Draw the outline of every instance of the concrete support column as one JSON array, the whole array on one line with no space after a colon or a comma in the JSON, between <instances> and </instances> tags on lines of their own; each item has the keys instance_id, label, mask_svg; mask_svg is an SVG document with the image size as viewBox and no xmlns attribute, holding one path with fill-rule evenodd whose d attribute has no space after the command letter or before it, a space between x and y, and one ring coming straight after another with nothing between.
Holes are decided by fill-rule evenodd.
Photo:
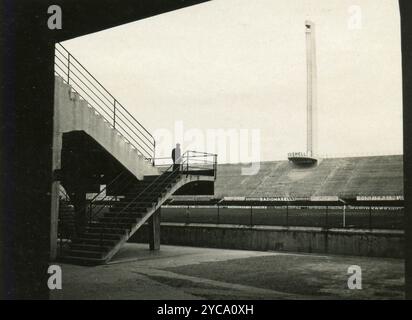
<instances>
[{"instance_id":1,"label":"concrete support column","mask_svg":"<svg viewBox=\"0 0 412 320\"><path fill-rule=\"evenodd\" d=\"M53 261L56 259L57 255L58 222L59 216L59 200L61 173L62 162L61 160L63 137L61 130L60 116L61 102L59 98L60 94L58 85L54 87L54 93L53 136L52 145L52 175L53 177L51 187L51 205L50 228L50 260ZM58 176L55 174L59 172Z\"/></svg>"},{"instance_id":2,"label":"concrete support column","mask_svg":"<svg viewBox=\"0 0 412 320\"><path fill-rule=\"evenodd\" d=\"M58 229L59 207L59 199L60 181L53 181L51 189L51 210L50 233L50 260L55 262L57 255L57 249Z\"/></svg>"},{"instance_id":3,"label":"concrete support column","mask_svg":"<svg viewBox=\"0 0 412 320\"><path fill-rule=\"evenodd\" d=\"M52 169L53 175L53 179L51 187L51 206L50 229L50 260L53 261L57 258L57 246L58 230L59 208L59 203L60 181L61 177L56 176L56 172L59 172L61 168L61 161L62 139L62 135L59 130L58 116L55 116L54 119L53 147ZM55 115L58 111L55 110Z\"/></svg>"},{"instance_id":4,"label":"concrete support column","mask_svg":"<svg viewBox=\"0 0 412 320\"><path fill-rule=\"evenodd\" d=\"M161 208L158 208L149 219L149 244L150 250L160 250L160 224L161 212Z\"/></svg>"}]
</instances>

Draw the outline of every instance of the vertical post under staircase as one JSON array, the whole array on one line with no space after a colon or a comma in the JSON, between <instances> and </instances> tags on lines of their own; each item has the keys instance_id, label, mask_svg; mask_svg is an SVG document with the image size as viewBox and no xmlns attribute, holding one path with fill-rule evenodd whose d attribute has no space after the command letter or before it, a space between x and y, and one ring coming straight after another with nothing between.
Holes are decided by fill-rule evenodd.
<instances>
[{"instance_id":1,"label":"vertical post under staircase","mask_svg":"<svg viewBox=\"0 0 412 320\"><path fill-rule=\"evenodd\" d=\"M160 226L161 208L158 208L149 219L149 246L152 251L160 250Z\"/></svg>"}]
</instances>

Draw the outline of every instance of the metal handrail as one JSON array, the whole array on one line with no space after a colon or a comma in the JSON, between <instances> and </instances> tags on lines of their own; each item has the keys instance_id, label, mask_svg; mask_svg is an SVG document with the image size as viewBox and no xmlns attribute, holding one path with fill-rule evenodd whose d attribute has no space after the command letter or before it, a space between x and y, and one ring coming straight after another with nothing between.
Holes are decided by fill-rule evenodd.
<instances>
[{"instance_id":1,"label":"metal handrail","mask_svg":"<svg viewBox=\"0 0 412 320\"><path fill-rule=\"evenodd\" d=\"M164 176L167 172L168 174L166 179L170 177L173 173L178 172L180 168L175 168L170 172L168 173L168 170L174 167L174 163L173 165L169 166L167 170L162 174L160 175L147 186L132 200L124 207L117 213L117 216L120 216L124 211L132 206L132 207L137 208L137 207L132 205L136 204L138 199L151 187L157 183L160 178L165 178ZM151 191L154 192L152 191L157 190L155 189Z\"/></svg>"},{"instance_id":2,"label":"metal handrail","mask_svg":"<svg viewBox=\"0 0 412 320\"><path fill-rule=\"evenodd\" d=\"M120 211L116 213L116 217L120 216L129 208L139 208L137 205L141 202L165 188L165 184L169 178L173 176L173 174L178 173L181 175L188 174L190 169L203 169L206 167L200 167L195 163L194 167L190 162L196 156L190 156L190 152L186 152L180 157L184 160L179 164L172 164L161 174L152 181L120 210ZM117 191L116 193L124 191L128 188L133 180L127 173L127 171L122 171L99 192L93 197L85 207L76 211L77 214L80 210L84 210L85 214L88 214L88 225L92 225L93 218L97 216L106 206L108 197L113 198L107 194L101 199L102 194L106 192L111 186L115 185ZM216 177L216 162L213 163L214 176ZM93 212L93 209L100 204L102 205L97 211ZM110 201L111 206L116 203L118 203L117 199L116 201ZM102 239L104 231L102 227L100 238ZM114 224L116 225L122 222L116 222L117 219L113 219L115 220ZM151 194L145 194L149 189ZM213 154L215 162L217 156ZM164 180L163 184L157 182ZM116 187L117 183L120 187Z\"/></svg>"},{"instance_id":3,"label":"metal handrail","mask_svg":"<svg viewBox=\"0 0 412 320\"><path fill-rule=\"evenodd\" d=\"M89 224L93 219L101 210L97 212L93 213L93 209L96 205L97 202L105 201L109 196L105 195L103 199L99 199L100 196L107 191L109 187L110 187L121 180L120 178L125 175L126 179L128 176L126 171L123 171L119 174L103 188L100 192L95 195L92 199L88 200L88 202L85 206L81 208L76 210L74 214L76 216L82 211L89 215L88 220Z\"/></svg>"},{"instance_id":4,"label":"metal handrail","mask_svg":"<svg viewBox=\"0 0 412 320\"><path fill-rule=\"evenodd\" d=\"M217 154L189 150L184 153L184 154L190 158L194 160L192 161L201 161L204 163L213 163L217 160L214 158L217 157ZM172 161L172 158L170 157L157 157L153 159L157 161L160 160L167 160ZM213 160L206 160L211 157L213 157ZM199 160L194 158L201 158L204 160ZM181 155L181 160L184 156L185 155ZM196 154L198 155L193 155L192 153Z\"/></svg>"},{"instance_id":5,"label":"metal handrail","mask_svg":"<svg viewBox=\"0 0 412 320\"><path fill-rule=\"evenodd\" d=\"M190 152L186 152L180 157L184 160L179 165L174 164L170 165L162 174L157 177L152 181L129 202L115 214L116 218L112 219L114 220L114 228L121 223L121 219L116 219L119 217L128 209L132 207L133 208L137 209L139 202L144 202L143 200L152 198L150 196L156 195L159 190L163 190L165 187L165 182L169 183L168 179L173 176L174 173L187 174L189 173L189 168L191 168L189 161L191 159ZM215 161L213 165L214 175L216 178L217 159L217 155L213 155ZM103 235L106 228L102 227L100 233L100 239L101 243L100 246L103 247ZM91 202L95 202L98 197L97 195L92 199L95 199ZM150 190L150 194L145 196L145 192ZM158 182L164 180L164 183L157 184ZM181 170L186 167L187 171ZM99 209L99 213L101 211L103 207ZM141 207L147 209L146 205L145 207ZM172 168L171 172L168 171ZM114 179L117 180L118 176ZM111 184L114 182L112 180ZM92 203L89 205L92 206ZM108 187L107 185L105 189Z\"/></svg>"},{"instance_id":6,"label":"metal handrail","mask_svg":"<svg viewBox=\"0 0 412 320\"><path fill-rule=\"evenodd\" d=\"M89 214L89 224L93 221L94 217L95 217L103 210L104 206L103 204L98 211L93 212L93 210L100 202L104 203L106 202L108 197L112 198L112 196L105 195L104 198L100 199L99 200L99 196L103 194L108 188L116 183L121 182L120 187L121 185L121 190L117 189L116 189L118 192L123 190L127 188L130 184L132 179L129 179L128 183L126 179L131 178L126 174L124 179L120 179L120 177L124 175L126 171L121 172L116 178L112 180L109 184L90 200L89 205L87 210Z\"/></svg>"},{"instance_id":7,"label":"metal handrail","mask_svg":"<svg viewBox=\"0 0 412 320\"><path fill-rule=\"evenodd\" d=\"M132 200L116 214L118 215L116 216L120 216L123 212L131 207L137 208L133 205L139 202L136 201L148 190L154 185L156 185L159 180L159 179L163 178L168 179L173 173L178 172L184 175L185 171L181 170L180 167L184 168L186 164L186 173L188 173L189 172L190 164L189 165L190 153L191 151L187 151L180 157L183 159L182 163L178 164L173 164L168 167L163 174L160 175L155 179L147 186ZM216 164L214 164L213 170L215 170L214 175L216 178ZM157 188L151 190L151 194L161 186L157 185ZM168 172L170 168L175 168L169 174ZM217 155L213 154L215 161ZM168 174L166 178L164 176L167 172ZM178 165L178 167L174 166Z\"/></svg>"},{"instance_id":8,"label":"metal handrail","mask_svg":"<svg viewBox=\"0 0 412 320\"><path fill-rule=\"evenodd\" d=\"M129 175L126 175L127 171L123 171L118 175L103 188L100 192L95 195L92 199L88 200L88 204L85 207L78 210L75 212L77 213L83 210L88 214L89 225L93 220L103 209L104 205L98 210L94 212L94 208L99 204L107 202L106 198L107 199L112 196L105 195L103 199L99 199L108 189L110 187L117 183L121 185L121 191L127 188L131 184L124 181L123 176L127 179ZM191 151L187 151L180 157L185 160L179 165L183 168L186 164L186 170L193 169L202 169L206 168L198 165L200 164L194 164L186 163L190 160L195 160L196 156L191 155L187 156ZM139 193L134 199L130 201L129 205L133 203L161 178L173 167L173 163L172 165L167 165L167 169L147 186L144 190ZM216 163L208 160L208 165L213 163L213 170L216 170ZM153 158L156 159L166 159L165 157L163 158ZM186 173L183 169L181 173ZM175 171L171 171L169 175L173 173ZM128 207L122 208L127 209ZM158 189L154 189L153 191Z\"/></svg>"},{"instance_id":9,"label":"metal handrail","mask_svg":"<svg viewBox=\"0 0 412 320\"><path fill-rule=\"evenodd\" d=\"M179 157L183 160L186 159L190 159L190 167L191 169L202 170L213 170L214 176L215 181L217 177L217 154L211 153L189 150ZM169 166L169 162L173 160L169 157L160 157L154 159L153 163L156 163L155 167L161 168L165 168ZM162 162L162 160L170 160L168 162L159 164L159 161ZM186 171L189 171L189 168L187 166ZM189 162L186 162L187 165ZM198 165L194 166L193 164ZM165 173L167 169L166 168Z\"/></svg>"},{"instance_id":10,"label":"metal handrail","mask_svg":"<svg viewBox=\"0 0 412 320\"><path fill-rule=\"evenodd\" d=\"M203 152L192 150L191 150L186 151L190 153L194 153L210 156L215 156L218 154L213 153ZM190 156L193 157L195 156Z\"/></svg>"},{"instance_id":11,"label":"metal handrail","mask_svg":"<svg viewBox=\"0 0 412 320\"><path fill-rule=\"evenodd\" d=\"M131 145L135 149L154 165L156 143L154 137L107 89L63 46L57 42L55 57L55 74L62 78L67 84L71 85L72 89L81 97L114 128L118 130L121 134Z\"/></svg>"}]
</instances>

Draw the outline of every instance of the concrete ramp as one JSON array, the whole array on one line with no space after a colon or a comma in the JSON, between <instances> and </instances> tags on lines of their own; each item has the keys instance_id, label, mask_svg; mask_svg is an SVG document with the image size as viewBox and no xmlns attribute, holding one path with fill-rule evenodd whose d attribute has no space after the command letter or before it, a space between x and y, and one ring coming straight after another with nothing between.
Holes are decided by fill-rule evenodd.
<instances>
[{"instance_id":1,"label":"concrete ramp","mask_svg":"<svg viewBox=\"0 0 412 320\"><path fill-rule=\"evenodd\" d=\"M76 131L84 131L95 140L107 151L140 180L147 175L159 175L158 169L132 146L124 136L116 129L101 115L84 100L67 84L60 77L55 76L54 131L55 139L54 148L58 150L61 145L62 134L67 132ZM59 152L55 153L55 162L60 163Z\"/></svg>"}]
</instances>

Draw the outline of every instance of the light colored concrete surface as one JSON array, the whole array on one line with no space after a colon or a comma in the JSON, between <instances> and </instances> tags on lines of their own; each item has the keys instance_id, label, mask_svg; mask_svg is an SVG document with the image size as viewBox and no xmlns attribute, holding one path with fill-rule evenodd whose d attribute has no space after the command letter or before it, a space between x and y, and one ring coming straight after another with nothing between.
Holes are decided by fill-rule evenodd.
<instances>
[{"instance_id":1,"label":"light colored concrete surface","mask_svg":"<svg viewBox=\"0 0 412 320\"><path fill-rule=\"evenodd\" d=\"M141 300L164 299L180 300L185 299L202 299L197 296L153 280L148 277L158 275L155 268L159 269L186 265L194 263L222 261L233 259L260 256L270 254L250 251L220 250L212 249L184 248L172 246L162 246L162 251L150 251L148 245L136 244L126 244L114 258L112 262L103 266L85 267L66 264L61 264L63 272L63 289L51 291L51 300L70 299L90 300L101 299L134 299ZM223 287L227 289L227 285Z\"/></svg>"},{"instance_id":2,"label":"light colored concrete surface","mask_svg":"<svg viewBox=\"0 0 412 320\"><path fill-rule=\"evenodd\" d=\"M138 244L126 243L122 249L115 255L109 265L129 262L133 262L140 267L151 268L161 268L175 267L185 265L199 264L205 262L211 262L224 261L228 260L279 254L281 253L240 250L232 250L190 247L170 246L161 245L161 251L150 251L148 245L144 244Z\"/></svg>"},{"instance_id":3,"label":"light colored concrete surface","mask_svg":"<svg viewBox=\"0 0 412 320\"><path fill-rule=\"evenodd\" d=\"M53 290L50 295L51 300L90 300L125 299L129 300L137 299L142 300L165 299L199 299L198 297L184 292L152 280L141 274L136 271L136 267L132 264L124 264L120 265L101 266L94 268L83 267L70 265L62 265L63 273L63 281L62 290Z\"/></svg>"},{"instance_id":4,"label":"light colored concrete surface","mask_svg":"<svg viewBox=\"0 0 412 320\"><path fill-rule=\"evenodd\" d=\"M71 87L63 82L62 78L55 76L55 116L54 127L55 135L60 135L66 132L75 131L84 131L94 139L121 163L140 180L145 175L156 175L160 173L157 168L152 166L150 162L145 159L117 130L92 108L88 105L87 101L81 99L79 95L71 90Z\"/></svg>"},{"instance_id":5,"label":"light colored concrete surface","mask_svg":"<svg viewBox=\"0 0 412 320\"><path fill-rule=\"evenodd\" d=\"M179 300L190 299L403 299L403 260L359 257L341 257L322 255L288 254L284 253L169 246L162 246L159 252L150 251L147 244L131 244L127 243L108 265L93 267L84 267L62 264L63 276L63 289L51 291L51 299L175 299ZM346 288L347 274L347 267L353 264L358 264L364 267L364 290L353 291Z\"/></svg>"}]
</instances>

